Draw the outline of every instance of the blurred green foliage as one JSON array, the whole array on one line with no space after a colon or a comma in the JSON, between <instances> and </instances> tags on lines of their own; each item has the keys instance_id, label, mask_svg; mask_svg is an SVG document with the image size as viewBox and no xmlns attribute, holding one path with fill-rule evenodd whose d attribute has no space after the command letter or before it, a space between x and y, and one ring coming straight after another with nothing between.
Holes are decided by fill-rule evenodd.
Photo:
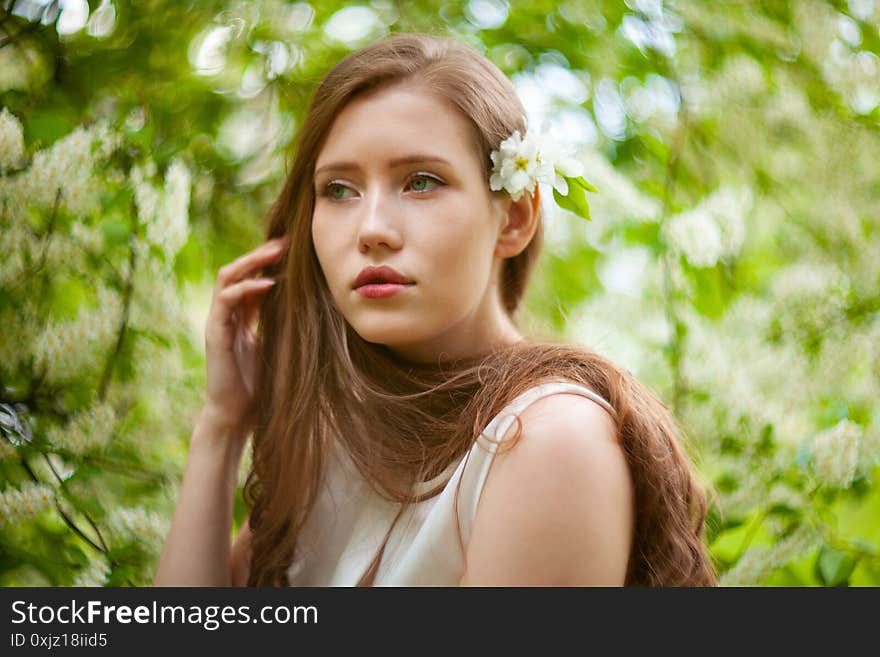
<instances>
[{"instance_id":1,"label":"blurred green foliage","mask_svg":"<svg viewBox=\"0 0 880 657\"><path fill-rule=\"evenodd\" d=\"M310 3L275 0L194 2L48 2L4 0L0 20L0 425L0 582L4 585L148 585L171 514L204 381L202 333L206 303L216 270L262 240L264 215L283 182L289 150L312 90L325 71L348 52L392 31L420 31L454 35L480 50L514 80L531 116L577 145L591 184L589 225L546 203L547 247L525 305L524 327L587 344L633 371L676 411L704 481L714 491L706 538L726 585L880 585L880 493L875 482L880 441L880 168L880 2L869 0L730 2L635 0ZM238 495L235 521L246 513Z\"/></svg>"}]
</instances>

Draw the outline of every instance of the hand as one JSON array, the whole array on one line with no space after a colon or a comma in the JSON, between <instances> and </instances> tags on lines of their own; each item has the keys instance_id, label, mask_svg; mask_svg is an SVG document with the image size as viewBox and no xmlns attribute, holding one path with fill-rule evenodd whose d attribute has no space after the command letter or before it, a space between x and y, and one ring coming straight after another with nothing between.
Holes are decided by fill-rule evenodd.
<instances>
[{"instance_id":1,"label":"hand","mask_svg":"<svg viewBox=\"0 0 880 657\"><path fill-rule=\"evenodd\" d=\"M212 421L230 429L248 431L256 407L254 396L257 368L257 353L261 343L254 326L258 316L262 294L273 287L274 279L249 277L256 271L281 259L289 243L289 238L285 236L265 243L219 269L206 325L205 337L207 378L205 408Z\"/></svg>"}]
</instances>

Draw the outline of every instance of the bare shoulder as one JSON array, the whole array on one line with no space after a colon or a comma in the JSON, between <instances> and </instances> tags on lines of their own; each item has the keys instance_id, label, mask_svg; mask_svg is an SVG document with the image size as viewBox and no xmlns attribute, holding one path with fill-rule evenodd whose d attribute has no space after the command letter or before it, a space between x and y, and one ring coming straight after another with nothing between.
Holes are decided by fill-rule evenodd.
<instances>
[{"instance_id":1,"label":"bare shoulder","mask_svg":"<svg viewBox=\"0 0 880 657\"><path fill-rule=\"evenodd\" d=\"M614 420L601 405L576 393L557 393L537 400L521 413L522 433L518 441L498 452L483 487L466 554L466 568L461 585L549 586L619 585L624 583L634 520L632 483L626 457L617 440Z\"/></svg>"}]
</instances>

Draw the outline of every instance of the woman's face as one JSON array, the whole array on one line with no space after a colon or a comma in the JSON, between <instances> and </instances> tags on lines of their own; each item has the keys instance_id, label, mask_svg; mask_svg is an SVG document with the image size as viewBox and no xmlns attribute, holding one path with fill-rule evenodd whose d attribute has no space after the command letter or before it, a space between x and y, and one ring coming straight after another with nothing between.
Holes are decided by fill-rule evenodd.
<instances>
[{"instance_id":1,"label":"woman's face","mask_svg":"<svg viewBox=\"0 0 880 657\"><path fill-rule=\"evenodd\" d=\"M333 124L315 164L315 203L311 236L332 296L346 319L364 340L389 346L397 354L414 362L429 362L478 354L500 341L512 342L521 338L501 308L498 286L501 258L495 253L499 235L506 222L505 202L489 189L469 121L452 107L419 90L397 86L356 98L345 107ZM413 282L389 296L371 297L355 289L355 280L365 267L387 265Z\"/></svg>"}]
</instances>

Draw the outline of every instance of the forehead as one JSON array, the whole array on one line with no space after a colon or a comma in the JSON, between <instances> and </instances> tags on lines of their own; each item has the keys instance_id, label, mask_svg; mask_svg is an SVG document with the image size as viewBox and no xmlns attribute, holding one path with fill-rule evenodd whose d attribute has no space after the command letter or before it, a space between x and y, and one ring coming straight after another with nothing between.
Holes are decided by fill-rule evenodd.
<instances>
[{"instance_id":1,"label":"forehead","mask_svg":"<svg viewBox=\"0 0 880 657\"><path fill-rule=\"evenodd\" d=\"M391 160L416 153L439 157L459 166L467 163L476 169L479 165L475 131L472 123L451 104L422 90L409 87L393 86L357 97L346 105L334 121L316 161L315 169L340 160L370 162Z\"/></svg>"}]
</instances>

